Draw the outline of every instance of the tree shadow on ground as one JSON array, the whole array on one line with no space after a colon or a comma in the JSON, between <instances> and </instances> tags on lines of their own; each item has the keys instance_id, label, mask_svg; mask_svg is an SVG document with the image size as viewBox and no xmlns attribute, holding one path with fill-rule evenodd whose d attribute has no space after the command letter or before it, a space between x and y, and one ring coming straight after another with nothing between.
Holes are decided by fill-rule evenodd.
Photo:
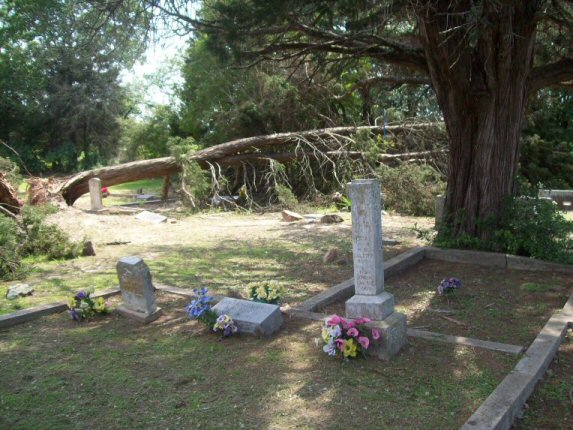
<instances>
[{"instance_id":1,"label":"tree shadow on ground","mask_svg":"<svg viewBox=\"0 0 573 430\"><path fill-rule=\"evenodd\" d=\"M280 332L270 340L239 336L221 342L198 323L184 319L183 308L187 301L167 294L158 294L158 303L164 310L165 316L151 324L143 326L115 315L80 324L68 320L65 315L56 315L0 333L1 360L4 366L0 395L1 424L7 428L262 428L458 428L514 363L504 356L457 346L414 340L392 362L381 362L372 358L345 362L326 356L313 340L320 334L320 323L288 318Z\"/></svg>"}]
</instances>

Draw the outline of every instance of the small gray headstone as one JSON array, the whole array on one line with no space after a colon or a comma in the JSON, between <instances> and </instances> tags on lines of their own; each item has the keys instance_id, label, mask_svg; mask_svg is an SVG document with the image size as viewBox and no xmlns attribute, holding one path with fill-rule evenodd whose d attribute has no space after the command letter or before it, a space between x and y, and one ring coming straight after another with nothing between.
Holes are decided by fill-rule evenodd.
<instances>
[{"instance_id":1,"label":"small gray headstone","mask_svg":"<svg viewBox=\"0 0 573 430\"><path fill-rule=\"evenodd\" d=\"M152 281L151 274L148 267L141 258L134 256L128 256L120 259L116 266L123 300L123 304L118 307L118 311L125 316L132 318L145 323L151 322L159 317L161 313L161 309L156 306L154 288Z\"/></svg>"},{"instance_id":2,"label":"small gray headstone","mask_svg":"<svg viewBox=\"0 0 573 430\"><path fill-rule=\"evenodd\" d=\"M155 224L166 222L167 218L167 217L148 211L142 211L142 212L135 216L136 219L148 222Z\"/></svg>"},{"instance_id":3,"label":"small gray headstone","mask_svg":"<svg viewBox=\"0 0 573 430\"><path fill-rule=\"evenodd\" d=\"M91 206L91 211L99 211L104 208L103 204L101 187L101 180L98 178L89 179L88 184L90 194Z\"/></svg>"},{"instance_id":4,"label":"small gray headstone","mask_svg":"<svg viewBox=\"0 0 573 430\"><path fill-rule=\"evenodd\" d=\"M16 284L14 285L9 287L7 293L6 298L9 300L13 300L19 297L24 297L32 294L34 290L32 287L27 284Z\"/></svg>"},{"instance_id":5,"label":"small gray headstone","mask_svg":"<svg viewBox=\"0 0 573 430\"><path fill-rule=\"evenodd\" d=\"M232 318L237 326L240 333L252 334L258 336L270 336L278 330L282 324L282 317L279 306L275 305L226 297L212 308L218 315L227 314Z\"/></svg>"}]
</instances>

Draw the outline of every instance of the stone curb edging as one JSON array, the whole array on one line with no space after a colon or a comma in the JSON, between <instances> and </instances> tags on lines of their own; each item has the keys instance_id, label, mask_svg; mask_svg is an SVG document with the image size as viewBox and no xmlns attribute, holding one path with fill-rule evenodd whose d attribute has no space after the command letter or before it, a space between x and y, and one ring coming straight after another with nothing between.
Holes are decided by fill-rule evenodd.
<instances>
[{"instance_id":1,"label":"stone curb edging","mask_svg":"<svg viewBox=\"0 0 573 430\"><path fill-rule=\"evenodd\" d=\"M338 300L352 296L354 293L354 278L350 278L305 301L295 309L302 311L312 312L319 307L328 305ZM425 256L425 247L416 247L398 255L384 263L384 271L385 275L390 276L398 274L404 271L422 260Z\"/></svg>"},{"instance_id":2,"label":"stone curb edging","mask_svg":"<svg viewBox=\"0 0 573 430\"><path fill-rule=\"evenodd\" d=\"M456 336L438 333L424 330L414 329L408 329L407 332L408 336L446 343L456 344L473 347L486 349L494 351L517 355L520 355L525 349L523 346L483 340L473 338L469 338L461 336Z\"/></svg>"},{"instance_id":3,"label":"stone curb edging","mask_svg":"<svg viewBox=\"0 0 573 430\"><path fill-rule=\"evenodd\" d=\"M484 266L491 266L519 270L542 271L551 271L559 273L573 274L573 265L555 263L531 258L499 253L466 250L450 249L444 249L432 247L424 247L424 257L428 259L461 263L474 264Z\"/></svg>"},{"instance_id":4,"label":"stone curb edging","mask_svg":"<svg viewBox=\"0 0 573 430\"><path fill-rule=\"evenodd\" d=\"M68 307L67 303L59 302L58 303L46 304L31 308L21 310L5 315L0 315L0 329L10 327L17 324L34 320L43 316L66 311ZM119 288L107 290L94 294L91 298L97 298L101 297L105 298L120 294Z\"/></svg>"},{"instance_id":5,"label":"stone curb edging","mask_svg":"<svg viewBox=\"0 0 573 430\"><path fill-rule=\"evenodd\" d=\"M448 335L429 331L414 329L407 329L407 334L409 337L420 338L427 340L435 341L491 350L494 351L517 355L521 354L525 348L522 346L502 343L458 336ZM288 316L318 321L323 321L329 315L321 313L303 310L299 308L291 308L285 312Z\"/></svg>"},{"instance_id":6,"label":"stone curb edging","mask_svg":"<svg viewBox=\"0 0 573 430\"><path fill-rule=\"evenodd\" d=\"M503 380L461 428L461 430L509 430L515 418L519 416L523 407L550 365L565 335L567 329L573 322L573 294L571 296L561 311L557 311L549 320L512 371Z\"/></svg>"}]
</instances>

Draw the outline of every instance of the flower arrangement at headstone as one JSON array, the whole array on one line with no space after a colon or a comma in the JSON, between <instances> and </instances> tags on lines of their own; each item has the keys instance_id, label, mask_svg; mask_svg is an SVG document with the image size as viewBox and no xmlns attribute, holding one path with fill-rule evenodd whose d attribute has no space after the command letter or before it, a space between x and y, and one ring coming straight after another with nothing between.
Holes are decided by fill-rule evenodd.
<instances>
[{"instance_id":1,"label":"flower arrangement at headstone","mask_svg":"<svg viewBox=\"0 0 573 430\"><path fill-rule=\"evenodd\" d=\"M88 290L84 291L82 290L75 294L70 300L68 304L69 312L68 312L72 320L80 322L79 321L90 318L97 314L104 314L109 313L108 304L102 296L93 300L90 296L93 291Z\"/></svg>"},{"instance_id":2,"label":"flower arrangement at headstone","mask_svg":"<svg viewBox=\"0 0 573 430\"><path fill-rule=\"evenodd\" d=\"M456 290L461 288L462 284L460 279L452 277L443 279L437 288L438 295L443 295L447 296L453 294Z\"/></svg>"},{"instance_id":3,"label":"flower arrangement at headstone","mask_svg":"<svg viewBox=\"0 0 573 430\"><path fill-rule=\"evenodd\" d=\"M229 337L236 333L237 333L238 329L233 320L230 316L226 314L221 314L217 319L213 327L213 331L220 334L224 338Z\"/></svg>"},{"instance_id":4,"label":"flower arrangement at headstone","mask_svg":"<svg viewBox=\"0 0 573 430\"><path fill-rule=\"evenodd\" d=\"M272 304L278 304L281 298L284 293L284 289L278 282L274 281L263 281L261 282L257 282L251 283L247 285L247 293L249 298L254 301L257 302Z\"/></svg>"},{"instance_id":5,"label":"flower arrangement at headstone","mask_svg":"<svg viewBox=\"0 0 573 430\"><path fill-rule=\"evenodd\" d=\"M188 314L189 318L198 320L210 328L213 328L218 316L211 308L210 304L214 299L213 297L208 295L208 289L203 287L202 289L193 289L194 297L190 304L185 309L186 313Z\"/></svg>"},{"instance_id":6,"label":"flower arrangement at headstone","mask_svg":"<svg viewBox=\"0 0 573 430\"><path fill-rule=\"evenodd\" d=\"M208 289L203 287L203 288L193 290L195 296L191 303L186 308L186 313L188 314L189 318L198 320L207 326L214 332L219 333L224 338L229 337L238 332L238 329L231 317L225 314L218 316L216 312L212 310L211 303L214 299L212 296L208 295Z\"/></svg>"},{"instance_id":7,"label":"flower arrangement at headstone","mask_svg":"<svg viewBox=\"0 0 573 430\"><path fill-rule=\"evenodd\" d=\"M370 347L371 343L370 336L373 340L377 340L381 337L379 330L375 328L370 329L365 324L372 321L367 318L360 318L353 321L348 321L337 315L333 315L325 324L322 329L322 339L324 342L323 351L330 356L335 356L339 355L346 359L355 358L360 354L364 355L365 351Z\"/></svg>"}]
</instances>

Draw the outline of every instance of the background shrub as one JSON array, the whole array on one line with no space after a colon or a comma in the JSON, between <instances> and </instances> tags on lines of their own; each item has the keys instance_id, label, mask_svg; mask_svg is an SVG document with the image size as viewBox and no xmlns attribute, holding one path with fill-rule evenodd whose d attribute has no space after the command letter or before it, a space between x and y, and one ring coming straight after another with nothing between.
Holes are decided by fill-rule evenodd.
<instances>
[{"instance_id":1,"label":"background shrub","mask_svg":"<svg viewBox=\"0 0 573 430\"><path fill-rule=\"evenodd\" d=\"M21 240L17 223L10 218L0 215L0 279L5 280L11 280L20 278L22 274L21 259L19 251L19 245Z\"/></svg>"},{"instance_id":2,"label":"background shrub","mask_svg":"<svg viewBox=\"0 0 573 430\"><path fill-rule=\"evenodd\" d=\"M445 184L436 170L430 166L424 165L407 164L403 163L396 167L391 167L382 165L377 169L376 174L380 178L382 186L384 208L392 210L406 215L421 216L433 216L435 208L435 196L441 193L445 188Z\"/></svg>"}]
</instances>

